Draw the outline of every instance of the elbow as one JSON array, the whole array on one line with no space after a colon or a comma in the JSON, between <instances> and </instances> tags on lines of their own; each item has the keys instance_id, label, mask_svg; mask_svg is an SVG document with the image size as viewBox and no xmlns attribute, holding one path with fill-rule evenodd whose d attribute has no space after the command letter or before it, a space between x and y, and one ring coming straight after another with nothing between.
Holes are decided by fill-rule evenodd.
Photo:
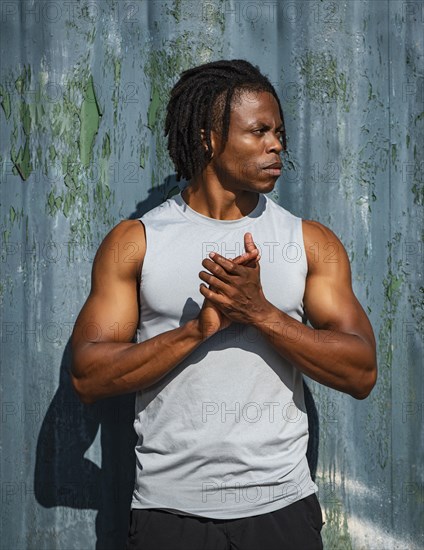
<instances>
[{"instance_id":1,"label":"elbow","mask_svg":"<svg viewBox=\"0 0 424 550\"><path fill-rule=\"evenodd\" d=\"M80 357L77 350L73 347L72 349L71 362L70 374L71 380L71 384L74 390L80 401L84 404L88 405L93 403L97 400L92 397L87 388L87 378L86 374L88 369L86 365L81 364Z\"/></svg>"},{"instance_id":2,"label":"elbow","mask_svg":"<svg viewBox=\"0 0 424 550\"><path fill-rule=\"evenodd\" d=\"M376 384L377 380L377 366L375 363L371 368L366 371L361 378L361 382L360 385L356 385L354 392L350 392L351 396L358 400L363 400L367 398Z\"/></svg>"},{"instance_id":3,"label":"elbow","mask_svg":"<svg viewBox=\"0 0 424 550\"><path fill-rule=\"evenodd\" d=\"M71 380L72 386L79 399L83 404L88 405L92 404L96 401L87 391L84 384L82 379L75 376L71 372Z\"/></svg>"}]
</instances>

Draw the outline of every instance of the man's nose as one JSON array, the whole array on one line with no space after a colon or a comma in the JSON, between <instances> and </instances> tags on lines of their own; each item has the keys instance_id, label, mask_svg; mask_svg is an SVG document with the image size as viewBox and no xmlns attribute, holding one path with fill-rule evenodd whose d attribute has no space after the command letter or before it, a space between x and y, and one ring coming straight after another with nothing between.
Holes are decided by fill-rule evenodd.
<instances>
[{"instance_id":1,"label":"man's nose","mask_svg":"<svg viewBox=\"0 0 424 550\"><path fill-rule=\"evenodd\" d=\"M270 138L267 148L268 153L269 152L275 152L279 155L283 150L283 143L282 145L281 140L278 136L274 135L271 135Z\"/></svg>"}]
</instances>

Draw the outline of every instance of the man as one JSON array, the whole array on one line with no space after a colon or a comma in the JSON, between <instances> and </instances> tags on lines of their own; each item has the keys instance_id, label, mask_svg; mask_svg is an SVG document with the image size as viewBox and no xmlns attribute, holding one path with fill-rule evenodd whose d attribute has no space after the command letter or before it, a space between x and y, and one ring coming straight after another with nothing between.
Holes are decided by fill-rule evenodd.
<instances>
[{"instance_id":1,"label":"man","mask_svg":"<svg viewBox=\"0 0 424 550\"><path fill-rule=\"evenodd\" d=\"M352 291L349 260L342 244L333 232L321 224L296 217L267 197L281 172L281 154L285 147L284 119L278 96L267 78L245 60L211 62L184 72L172 91L166 119L169 152L178 174L189 182L183 190L137 220L121 221L104 239L94 259L91 292L78 317L72 337L73 358L72 381L82 401L89 404L104 397L137 391L135 429L139 437L136 449L136 475L126 549L166 549L313 550L321 548L322 514L307 462L308 422L303 394L302 373L323 384L363 400L375 385L377 372L375 341L370 321ZM137 327L137 343L131 343Z\"/></svg>"}]
</instances>

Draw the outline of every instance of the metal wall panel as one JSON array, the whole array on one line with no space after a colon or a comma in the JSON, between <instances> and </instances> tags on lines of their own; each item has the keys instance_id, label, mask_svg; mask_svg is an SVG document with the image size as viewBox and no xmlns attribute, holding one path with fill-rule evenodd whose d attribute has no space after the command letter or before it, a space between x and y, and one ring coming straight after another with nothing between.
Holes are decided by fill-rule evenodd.
<instances>
[{"instance_id":1,"label":"metal wall panel","mask_svg":"<svg viewBox=\"0 0 424 550\"><path fill-rule=\"evenodd\" d=\"M316 480L326 522L322 532L326 549L417 549L423 547L423 341L423 149L424 97L423 46L424 5L422 1L379 0L321 1L265 1L113 0L76 1L1 1L0 146L2 273L0 292L2 302L1 405L2 549L115 549L123 546L134 479L133 395L107 399L90 406L80 404L71 387L69 376L69 339L74 321L89 292L92 259L101 240L120 219L138 217L175 192L176 181L163 136L164 109L169 90L183 68L218 58L245 58L259 65L275 85L282 100L288 133L289 153L285 172L270 196L297 215L323 222L342 240L350 256L354 291L370 317L378 342L379 380L370 397L362 402L306 379L318 414L319 429L312 442L318 449ZM311 419L311 434L318 427Z\"/></svg>"}]
</instances>

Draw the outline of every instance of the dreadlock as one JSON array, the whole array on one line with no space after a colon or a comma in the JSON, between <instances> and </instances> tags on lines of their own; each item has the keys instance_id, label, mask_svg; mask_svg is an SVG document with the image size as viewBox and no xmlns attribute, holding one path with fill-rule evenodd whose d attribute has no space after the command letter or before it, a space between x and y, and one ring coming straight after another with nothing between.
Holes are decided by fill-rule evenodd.
<instances>
[{"instance_id":1,"label":"dreadlock","mask_svg":"<svg viewBox=\"0 0 424 550\"><path fill-rule=\"evenodd\" d=\"M171 91L165 124L165 136L168 136L168 149L177 171L177 182L182 178L189 180L203 170L212 157L211 130L219 130L221 134L223 147L228 138L231 108L235 96L239 96L244 92L260 92L265 91L271 93L277 101L283 126L282 137L284 151L286 148L286 136L282 108L276 92L270 81L252 64L244 60L223 60L204 64L185 71ZM203 138L207 145L207 149L203 146L201 130L205 130Z\"/></svg>"}]
</instances>

